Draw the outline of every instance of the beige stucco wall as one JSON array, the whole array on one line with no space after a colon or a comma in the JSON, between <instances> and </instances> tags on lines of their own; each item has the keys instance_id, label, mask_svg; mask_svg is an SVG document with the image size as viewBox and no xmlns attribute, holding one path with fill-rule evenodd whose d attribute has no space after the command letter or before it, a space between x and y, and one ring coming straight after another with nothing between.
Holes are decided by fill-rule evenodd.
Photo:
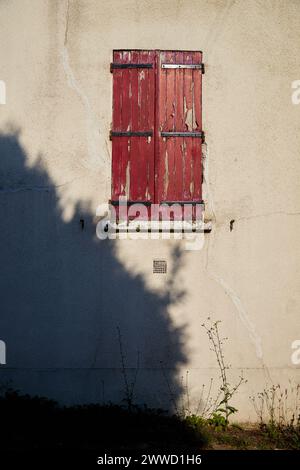
<instances>
[{"instance_id":1,"label":"beige stucco wall","mask_svg":"<svg viewBox=\"0 0 300 470\"><path fill-rule=\"evenodd\" d=\"M0 105L1 139L14 138L24 159L17 171L7 155L0 175L2 273L1 281L5 299L1 307L3 323L0 329L0 339L6 342L8 364L1 366L0 373L18 388L35 393L47 394L63 401L83 401L98 398L103 384L106 399L116 399L123 394L118 343L103 343L107 327L112 333L121 321L128 365L134 369L136 350L141 349L141 360L136 392L139 401L148 400L155 406L167 406L170 401L163 379L160 361L164 362L179 390L181 378L189 371L191 401L196 403L202 384L217 376L216 363L201 324L209 316L222 322L222 330L229 338L225 351L234 381L242 368L248 383L242 387L235 401L240 420L256 419L248 397L268 384L287 384L288 378L299 383L299 366L291 362L291 343L300 337L300 246L299 242L300 216L300 106L291 104L292 82L300 78L299 54L300 34L300 2L296 0L177 1L115 0L1 0L0 5L0 79L6 82L6 105ZM184 241L153 240L95 241L95 215L97 206L109 199L111 146L108 136L111 122L112 80L109 68L113 48L202 49L206 70L203 80L203 119L206 138L206 218L213 220L213 231L206 235L203 250L187 252ZM111 289L120 298L117 311L106 317L103 279L116 269L133 280L130 294L119 281ZM164 350L164 332L147 331L151 322L151 311L146 311L149 294L154 309L157 296L160 313L168 324L169 346ZM152 259L159 257L169 260L169 270L166 276L152 274ZM82 319L72 343L73 311L93 308L93 314ZM88 246L94 242L102 253L109 248L110 258L101 255L90 270ZM50 324L56 341L43 352L35 341L41 333L45 339ZM22 291L20 277L26 272L28 291ZM95 282L98 267L102 274L92 293L88 285ZM81 234L78 227L80 217L86 217L85 231ZM134 292L136 280L146 292L146 296ZM56 230L48 211L55 206ZM48 313L43 317L43 302L46 298ZM130 331L126 331L126 317L131 322ZM142 337L141 348L134 340ZM40 284L43 265L46 273ZM171 334L178 335L174 346ZM176 246L182 253L174 257ZM233 218L233 231L228 225ZM74 257L79 261L74 270ZM180 348L179 355L172 348Z\"/></svg>"}]
</instances>

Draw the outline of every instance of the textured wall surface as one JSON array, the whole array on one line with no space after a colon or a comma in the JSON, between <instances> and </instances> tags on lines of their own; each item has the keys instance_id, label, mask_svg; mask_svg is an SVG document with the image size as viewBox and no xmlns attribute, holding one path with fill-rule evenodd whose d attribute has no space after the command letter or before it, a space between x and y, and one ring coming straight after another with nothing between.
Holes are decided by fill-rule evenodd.
<instances>
[{"instance_id":1,"label":"textured wall surface","mask_svg":"<svg viewBox=\"0 0 300 470\"><path fill-rule=\"evenodd\" d=\"M291 343L300 337L300 247L299 240L300 218L300 105L293 105L291 83L299 78L300 2L295 0L206 0L138 0L1 0L0 5L0 79L6 83L6 104L0 104L0 228L1 271L0 338L6 345L6 363L0 366L0 380L26 392L45 395L69 403L122 399L124 395L120 348L121 343L130 381L139 365L134 397L138 402L165 407L185 396L185 379L188 370L191 407L196 406L202 386L219 377L216 362L201 324L208 316L221 322L222 333L228 337L224 354L232 366L230 377L234 383L242 369L249 382L242 387L235 401L240 420L256 419L248 397L268 384L299 382L299 366L291 362ZM187 251L183 240L99 240L96 236L96 207L110 198L111 146L109 131L111 122L112 78L109 69L113 48L178 49L202 50L206 69L203 79L203 126L206 136L206 165L205 182L206 218L213 220L213 231L205 236L204 247L198 251ZM151 273L153 258L168 259L168 272L165 276Z\"/></svg>"}]
</instances>

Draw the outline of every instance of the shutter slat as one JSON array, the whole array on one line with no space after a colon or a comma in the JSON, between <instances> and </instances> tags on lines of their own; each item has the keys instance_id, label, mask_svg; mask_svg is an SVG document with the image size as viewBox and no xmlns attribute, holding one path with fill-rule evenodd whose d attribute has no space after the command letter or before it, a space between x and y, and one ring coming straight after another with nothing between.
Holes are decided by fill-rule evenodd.
<instances>
[{"instance_id":1,"label":"shutter slat","mask_svg":"<svg viewBox=\"0 0 300 470\"><path fill-rule=\"evenodd\" d=\"M202 195L202 142L195 138L193 141L193 145L192 149L193 155L192 157L193 161L193 178L194 182L193 187L193 192L191 195L192 199L195 200L201 199ZM193 119L195 124L195 131L197 132L202 131L202 73L199 73L196 69L193 72L193 105L194 115ZM202 61L202 52L195 52L193 55L193 61L197 63Z\"/></svg>"},{"instance_id":2,"label":"shutter slat","mask_svg":"<svg viewBox=\"0 0 300 470\"><path fill-rule=\"evenodd\" d=\"M166 199L166 195L168 187L166 176L166 172L168 171L167 144L165 139L161 139L159 135L159 131L166 131L166 122L167 118L166 111L167 82L167 70L159 68L161 61L165 61L165 52L161 52L158 56L157 60L158 90L157 108L156 112L158 117L157 122L158 129L157 130L157 147L156 166L157 170L156 181L156 202Z\"/></svg>"},{"instance_id":3,"label":"shutter slat","mask_svg":"<svg viewBox=\"0 0 300 470\"><path fill-rule=\"evenodd\" d=\"M193 69L183 69L184 73L184 85L183 89L184 109L184 113L183 117L185 130L192 132L193 128L193 103L192 98L193 76ZM184 158L184 176L183 180L184 182L183 189L182 200L191 200L191 190L194 183L193 178L193 167L192 154L193 144L192 139L188 138L184 138L184 150L183 154ZM183 59L184 64L192 64L193 59L191 53L185 51ZM177 198L179 199L179 194L177 194Z\"/></svg>"},{"instance_id":4,"label":"shutter slat","mask_svg":"<svg viewBox=\"0 0 300 470\"><path fill-rule=\"evenodd\" d=\"M166 189L166 193L165 197L170 200L176 199L175 174L175 144L174 137L166 140L166 154L167 166L165 175ZM174 70L167 70L167 82L166 89L167 87L166 106L166 131L175 131L175 77ZM169 63L176 63L175 53L172 51L167 51L166 54L166 61Z\"/></svg>"},{"instance_id":5,"label":"shutter slat","mask_svg":"<svg viewBox=\"0 0 300 470\"><path fill-rule=\"evenodd\" d=\"M139 107L140 105L140 121L139 125L140 129L149 129L148 118L149 120L149 101L148 103L149 96L148 91L149 77L149 73L153 73L148 69L138 70L139 81L140 99ZM139 162L138 185L138 193L143 200L147 199L147 195L148 177L149 179L148 171L149 157L150 157L147 145L144 140L139 140ZM144 63L148 63L149 59L149 55L148 51L142 51L140 55L140 60Z\"/></svg>"},{"instance_id":6,"label":"shutter slat","mask_svg":"<svg viewBox=\"0 0 300 470\"><path fill-rule=\"evenodd\" d=\"M134 201L139 199L138 184L139 175L140 143L140 138L135 138L133 137L127 141L130 143L131 158L130 181L130 199L134 200ZM139 93L139 80L138 80L140 69L133 69L130 71L131 75L131 89L132 97L131 95L132 115L132 124L133 130L142 131L140 124L140 113L139 102L140 98ZM139 64L140 55L139 51L132 51L132 61Z\"/></svg>"},{"instance_id":7,"label":"shutter slat","mask_svg":"<svg viewBox=\"0 0 300 470\"><path fill-rule=\"evenodd\" d=\"M184 71L181 69L174 70L175 76L175 130L179 131L184 129L183 124L183 111L184 107L183 100L183 81ZM175 182L176 194L182 195L183 193L184 178L183 173L183 138L174 138L175 154ZM183 52L176 52L176 63L183 63Z\"/></svg>"},{"instance_id":8,"label":"shutter slat","mask_svg":"<svg viewBox=\"0 0 300 470\"><path fill-rule=\"evenodd\" d=\"M130 76L131 70L127 69L122 69L122 88L121 92L122 100L122 107L121 111L122 115L122 130L131 130L131 113L130 90ZM121 156L120 184L120 193L123 197L126 195L130 199L130 148L126 139L120 139L121 151L122 151ZM123 51L122 58L122 63L130 63L131 59L131 51Z\"/></svg>"},{"instance_id":9,"label":"shutter slat","mask_svg":"<svg viewBox=\"0 0 300 470\"><path fill-rule=\"evenodd\" d=\"M121 113L122 105L121 95L122 85L122 70L115 70L113 77L113 128L120 131L122 128L122 111ZM112 196L113 198L116 194L120 195L120 191L121 155L121 143L118 138L113 144L112 147ZM114 51L114 61L118 62L122 62L122 52L118 51Z\"/></svg>"}]
</instances>

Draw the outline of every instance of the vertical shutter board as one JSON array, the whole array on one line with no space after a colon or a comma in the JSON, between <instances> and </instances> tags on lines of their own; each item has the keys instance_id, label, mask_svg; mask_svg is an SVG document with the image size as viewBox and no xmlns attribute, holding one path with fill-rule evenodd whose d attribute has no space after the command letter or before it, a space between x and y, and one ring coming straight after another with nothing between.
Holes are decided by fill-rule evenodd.
<instances>
[{"instance_id":1,"label":"vertical shutter board","mask_svg":"<svg viewBox=\"0 0 300 470\"><path fill-rule=\"evenodd\" d=\"M129 199L131 198L130 191L130 139L126 138L120 138L121 154L120 177L120 195L125 196ZM131 131L131 111L130 88L130 69L122 69L122 131ZM123 51L122 59L122 63L131 63L131 51Z\"/></svg>"},{"instance_id":2,"label":"vertical shutter board","mask_svg":"<svg viewBox=\"0 0 300 470\"><path fill-rule=\"evenodd\" d=\"M193 138L192 149L193 173L193 192L191 196L193 200L202 200L202 139ZM195 124L195 131L202 131L202 73L198 70L193 70L193 105L194 115L193 120ZM202 63L202 52L193 52L193 63Z\"/></svg>"},{"instance_id":3,"label":"vertical shutter board","mask_svg":"<svg viewBox=\"0 0 300 470\"><path fill-rule=\"evenodd\" d=\"M141 51L141 55L140 59L142 63L148 63L153 64L153 68L149 68L142 70L140 74L141 88L141 125L145 131L152 131L153 135L150 137L145 137L140 139L142 152L142 168L140 186L140 194L139 196L141 200L154 202L154 154L155 150L154 141L154 122L155 116L154 112L155 106L155 96L154 92L155 80L155 51Z\"/></svg>"},{"instance_id":4,"label":"vertical shutter board","mask_svg":"<svg viewBox=\"0 0 300 470\"><path fill-rule=\"evenodd\" d=\"M115 69L113 75L113 121L112 125L113 129L117 131L121 131L122 121L122 69ZM118 51L114 51L113 59L114 57L114 62L118 63L122 63L122 52Z\"/></svg>"},{"instance_id":5,"label":"vertical shutter board","mask_svg":"<svg viewBox=\"0 0 300 470\"><path fill-rule=\"evenodd\" d=\"M147 142L147 162L148 160L147 177L146 200L150 200L154 202L155 192L154 187L155 181L154 177L155 171L155 133L154 135L155 127L155 68L151 69L148 69L149 78L148 83L148 124L147 122L148 129L153 131L153 135ZM149 62L155 64L156 56L155 50L149 53Z\"/></svg>"},{"instance_id":6,"label":"vertical shutter board","mask_svg":"<svg viewBox=\"0 0 300 470\"><path fill-rule=\"evenodd\" d=\"M131 199L137 201L153 200L154 190L154 141L153 137L131 137L132 147L132 157L131 188L132 192ZM133 85L134 102L133 125L133 130L146 131L154 130L154 69L148 69L132 69ZM135 63L154 63L154 53L150 51L135 51L134 60ZM150 95L150 89L153 91Z\"/></svg>"},{"instance_id":7,"label":"vertical shutter board","mask_svg":"<svg viewBox=\"0 0 300 470\"><path fill-rule=\"evenodd\" d=\"M166 129L166 96L167 92L166 88L167 84L167 69L161 69L161 63L165 61L165 52L162 51L158 52L157 63L157 83L158 93L156 114L157 112L157 127L156 132L157 140L156 153L157 151L156 160L157 164L156 167L157 175L156 184L157 204L166 199L167 184L166 178L167 166L167 140L160 137L160 132Z\"/></svg>"},{"instance_id":8,"label":"vertical shutter board","mask_svg":"<svg viewBox=\"0 0 300 470\"><path fill-rule=\"evenodd\" d=\"M162 51L160 54L160 62L158 66L159 82L159 107L158 111L159 115L159 131L173 131L175 127L175 114L174 110L175 104L175 98L174 94L175 90L175 80L174 71L171 69L161 69L161 62L171 63L175 63L175 53L172 51ZM159 142L159 154L158 177L158 186L157 190L158 194L158 202L165 200L172 200L174 195L173 173L174 169L174 138L165 139L158 136Z\"/></svg>"},{"instance_id":9,"label":"vertical shutter board","mask_svg":"<svg viewBox=\"0 0 300 470\"><path fill-rule=\"evenodd\" d=\"M134 200L141 200L141 181L144 164L145 154L144 156L143 148L141 140L143 140L146 138L136 138L137 151L136 158L136 167L137 169L136 178L134 178L133 182L135 190L134 196ZM143 131L143 122L144 120L142 115L143 103L143 97L142 80L146 81L145 80L145 75L146 69L137 69L136 72L138 79L138 129ZM139 50L138 57L138 63L142 63L141 57L142 53Z\"/></svg>"},{"instance_id":10,"label":"vertical shutter board","mask_svg":"<svg viewBox=\"0 0 300 470\"><path fill-rule=\"evenodd\" d=\"M117 199L119 192L120 183L119 180L119 164L120 162L119 157L120 151L118 147L119 147L119 143L116 144L112 146L112 170L111 187L112 199L115 200Z\"/></svg>"},{"instance_id":11,"label":"vertical shutter board","mask_svg":"<svg viewBox=\"0 0 300 470\"><path fill-rule=\"evenodd\" d=\"M183 97L183 78L184 70L179 68L175 70L175 131L184 131L183 108L184 110ZM175 171L176 175L175 179L176 199L182 198L183 192L183 137L178 137L174 139L175 151L174 159L175 163ZM176 63L183 64L183 52L178 51L176 54Z\"/></svg>"},{"instance_id":12,"label":"vertical shutter board","mask_svg":"<svg viewBox=\"0 0 300 470\"><path fill-rule=\"evenodd\" d=\"M167 69L167 82L166 89L167 87L166 106L166 131L175 131L175 74L173 69ZM168 186L167 184L166 198L169 200L176 200L176 190L174 182L175 174L175 140L177 140L173 137L167 139L166 143L166 147L168 163L168 174L165 175L167 180ZM168 51L166 54L166 63L176 63L176 53L172 51Z\"/></svg>"},{"instance_id":13,"label":"vertical shutter board","mask_svg":"<svg viewBox=\"0 0 300 470\"><path fill-rule=\"evenodd\" d=\"M156 205L160 200L160 167L161 163L160 154L160 139L159 135L160 131L160 86L161 88L160 79L160 73L161 53L159 50L155 50L155 70L154 93L154 201Z\"/></svg>"},{"instance_id":14,"label":"vertical shutter board","mask_svg":"<svg viewBox=\"0 0 300 470\"><path fill-rule=\"evenodd\" d=\"M113 74L113 111L112 128L115 130L121 131L122 127L122 69L116 69ZM121 141L116 139L112 146L112 199L118 199L120 192L120 182L121 160L121 155L122 151L121 146ZM114 51L113 56L114 62L118 63L122 63L122 51Z\"/></svg>"},{"instance_id":15,"label":"vertical shutter board","mask_svg":"<svg viewBox=\"0 0 300 470\"><path fill-rule=\"evenodd\" d=\"M125 67L122 71L122 118L121 116L122 124L122 131L131 131L131 107L130 90L130 86L131 70ZM131 63L131 51L123 51L122 58L122 64Z\"/></svg>"},{"instance_id":16,"label":"vertical shutter board","mask_svg":"<svg viewBox=\"0 0 300 470\"><path fill-rule=\"evenodd\" d=\"M130 200L136 201L138 197L138 190L139 168L140 144L140 137L130 137L131 149L131 156L130 179ZM131 75L131 91L132 95L131 99L132 105L132 129L135 131L140 131L140 123L139 90L138 75L139 69L133 69L130 71ZM139 59L140 55L139 51L132 51L132 63L140 63Z\"/></svg>"},{"instance_id":17,"label":"vertical shutter board","mask_svg":"<svg viewBox=\"0 0 300 470\"><path fill-rule=\"evenodd\" d=\"M166 122L164 130L167 131L173 131L175 122L175 81L175 74L173 69L167 69L166 80L166 98L165 102L166 110ZM167 51L165 54L165 59L167 63L176 64L176 53L172 51Z\"/></svg>"},{"instance_id":18,"label":"vertical shutter board","mask_svg":"<svg viewBox=\"0 0 300 470\"><path fill-rule=\"evenodd\" d=\"M184 125L186 131L193 131L193 103L192 99L193 81L193 73L192 69L183 69L184 73L183 93L184 111ZM182 200L191 200L191 190L194 183L192 179L192 174L193 170L192 165L192 138L190 137L185 138L183 143L184 147L183 156L183 196ZM183 64L193 64L192 52L184 52L183 57Z\"/></svg>"},{"instance_id":19,"label":"vertical shutter board","mask_svg":"<svg viewBox=\"0 0 300 470\"><path fill-rule=\"evenodd\" d=\"M138 71L139 79L139 85L140 107L140 130L149 130L149 82L150 76L148 69L143 69ZM140 153L139 160L138 191L138 195L141 200L147 200L148 172L148 158L149 160L148 138L139 138ZM149 63L149 51L141 51L140 56L140 63Z\"/></svg>"}]
</instances>

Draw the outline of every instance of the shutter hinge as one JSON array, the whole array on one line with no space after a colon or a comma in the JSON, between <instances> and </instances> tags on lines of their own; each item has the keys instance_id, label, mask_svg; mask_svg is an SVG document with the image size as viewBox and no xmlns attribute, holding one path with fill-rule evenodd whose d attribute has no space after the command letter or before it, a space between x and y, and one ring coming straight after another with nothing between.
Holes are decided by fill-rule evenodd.
<instances>
[{"instance_id":1,"label":"shutter hinge","mask_svg":"<svg viewBox=\"0 0 300 470\"><path fill-rule=\"evenodd\" d=\"M204 133L203 131L191 132L186 131L182 132L172 131L169 132L161 131L161 137L167 137L165 138L176 137L192 137L199 138L203 140L204 140Z\"/></svg>"},{"instance_id":2,"label":"shutter hinge","mask_svg":"<svg viewBox=\"0 0 300 470\"><path fill-rule=\"evenodd\" d=\"M164 63L160 65L162 69L193 69L200 70L204 75L205 71L205 68L204 63L196 64L176 64L168 63Z\"/></svg>"},{"instance_id":3,"label":"shutter hinge","mask_svg":"<svg viewBox=\"0 0 300 470\"><path fill-rule=\"evenodd\" d=\"M110 66L110 72L113 72L114 69L133 69L144 68L151 69L153 68L153 64L151 63L111 63Z\"/></svg>"},{"instance_id":4,"label":"shutter hinge","mask_svg":"<svg viewBox=\"0 0 300 470\"><path fill-rule=\"evenodd\" d=\"M152 137L153 135L153 131L110 131L110 140L112 140L112 137Z\"/></svg>"},{"instance_id":5,"label":"shutter hinge","mask_svg":"<svg viewBox=\"0 0 300 470\"><path fill-rule=\"evenodd\" d=\"M120 200L109 200L109 203L113 206L128 206L136 204L142 204L146 206L151 206L152 202L147 200L148 201L143 201L135 200L137 201L127 200L124 201Z\"/></svg>"}]
</instances>

